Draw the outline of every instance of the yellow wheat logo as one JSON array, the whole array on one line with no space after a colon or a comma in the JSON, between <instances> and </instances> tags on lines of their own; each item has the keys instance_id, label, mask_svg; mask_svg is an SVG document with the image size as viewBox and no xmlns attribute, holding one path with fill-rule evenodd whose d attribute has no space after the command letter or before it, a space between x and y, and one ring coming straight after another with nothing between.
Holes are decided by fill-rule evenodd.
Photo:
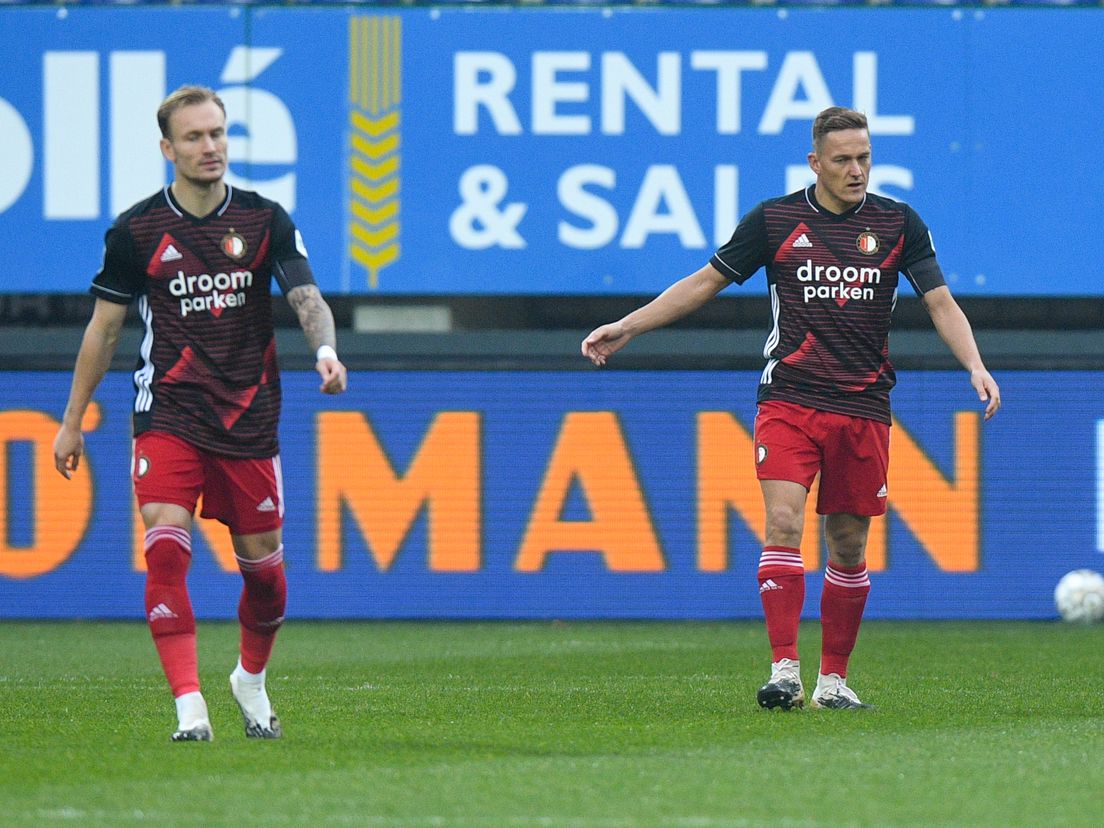
<instances>
[{"instance_id":1,"label":"yellow wheat logo","mask_svg":"<svg viewBox=\"0 0 1104 828\"><path fill-rule=\"evenodd\" d=\"M380 271L400 258L401 80L401 19L397 16L352 16L349 25L349 179L348 256L367 271L369 288L377 289Z\"/></svg>"}]
</instances>

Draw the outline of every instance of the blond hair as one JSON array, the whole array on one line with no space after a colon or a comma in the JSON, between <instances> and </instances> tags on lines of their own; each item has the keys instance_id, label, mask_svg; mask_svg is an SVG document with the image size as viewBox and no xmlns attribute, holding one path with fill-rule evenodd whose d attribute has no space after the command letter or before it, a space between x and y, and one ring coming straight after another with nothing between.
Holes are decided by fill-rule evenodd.
<instances>
[{"instance_id":1,"label":"blond hair","mask_svg":"<svg viewBox=\"0 0 1104 828\"><path fill-rule=\"evenodd\" d=\"M215 102L222 111L225 118L226 111L223 102L213 89L205 86L193 85L186 85L180 87L166 97L157 110L157 120L163 138L171 138L170 121L172 115L179 109L186 106L197 105L209 101Z\"/></svg>"}]
</instances>

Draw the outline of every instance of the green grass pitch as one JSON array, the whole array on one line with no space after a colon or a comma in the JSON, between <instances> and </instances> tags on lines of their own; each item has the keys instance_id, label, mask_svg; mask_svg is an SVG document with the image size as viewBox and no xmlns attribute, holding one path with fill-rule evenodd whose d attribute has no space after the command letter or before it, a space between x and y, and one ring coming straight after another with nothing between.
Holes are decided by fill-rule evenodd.
<instances>
[{"instance_id":1,"label":"green grass pitch","mask_svg":"<svg viewBox=\"0 0 1104 828\"><path fill-rule=\"evenodd\" d=\"M760 711L753 697L769 671L765 634L758 622L288 623L269 667L269 690L285 728L285 739L265 743L246 739L226 682L236 656L236 624L204 623L199 632L201 671L215 733L214 743L170 744L175 712L144 625L136 623L26 623L0 622L0 826L469 826L473 828L632 828L636 826L1047 826L1104 824L1104 625L1082 629L1056 623L867 622L852 662L851 684L877 711ZM815 680L819 627L807 624L801 641L806 688Z\"/></svg>"}]
</instances>

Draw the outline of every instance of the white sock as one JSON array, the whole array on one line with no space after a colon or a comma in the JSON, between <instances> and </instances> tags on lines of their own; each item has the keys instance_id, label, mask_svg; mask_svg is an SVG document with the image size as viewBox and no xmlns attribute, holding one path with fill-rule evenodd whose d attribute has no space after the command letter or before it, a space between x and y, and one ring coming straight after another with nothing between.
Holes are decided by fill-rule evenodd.
<instances>
[{"instance_id":1,"label":"white sock","mask_svg":"<svg viewBox=\"0 0 1104 828\"><path fill-rule=\"evenodd\" d=\"M178 721L180 730L190 730L200 724L209 723L208 708L200 691L194 691L175 698Z\"/></svg>"},{"instance_id":2,"label":"white sock","mask_svg":"<svg viewBox=\"0 0 1104 828\"><path fill-rule=\"evenodd\" d=\"M239 657L234 672L237 675L239 683L264 687L267 667L259 673L251 673L244 668Z\"/></svg>"},{"instance_id":3,"label":"white sock","mask_svg":"<svg viewBox=\"0 0 1104 828\"><path fill-rule=\"evenodd\" d=\"M250 719L267 727L272 716L271 704L265 689L266 669L256 674L248 672L242 665L240 659L231 676L235 690L235 697Z\"/></svg>"}]
</instances>

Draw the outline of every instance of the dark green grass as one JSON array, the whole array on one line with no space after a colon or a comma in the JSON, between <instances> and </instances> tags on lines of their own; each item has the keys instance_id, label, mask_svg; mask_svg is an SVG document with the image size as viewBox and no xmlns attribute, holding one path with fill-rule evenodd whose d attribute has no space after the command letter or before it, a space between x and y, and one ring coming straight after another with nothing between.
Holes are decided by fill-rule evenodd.
<instances>
[{"instance_id":1,"label":"dark green grass","mask_svg":"<svg viewBox=\"0 0 1104 828\"><path fill-rule=\"evenodd\" d=\"M1104 627L1075 628L1054 623L866 623L852 666L851 683L876 712L764 712L753 699L768 672L765 636L759 623L290 623L282 633L269 673L269 689L287 735L276 743L247 740L225 682L236 655L236 624L200 625L201 670L216 736L212 744L171 744L174 707L142 624L0 622L0 826L296 826L300 825L627 828L631 826L1046 826L1099 824L1104 787ZM802 630L805 684L814 682L819 628L811 624Z\"/></svg>"}]
</instances>

